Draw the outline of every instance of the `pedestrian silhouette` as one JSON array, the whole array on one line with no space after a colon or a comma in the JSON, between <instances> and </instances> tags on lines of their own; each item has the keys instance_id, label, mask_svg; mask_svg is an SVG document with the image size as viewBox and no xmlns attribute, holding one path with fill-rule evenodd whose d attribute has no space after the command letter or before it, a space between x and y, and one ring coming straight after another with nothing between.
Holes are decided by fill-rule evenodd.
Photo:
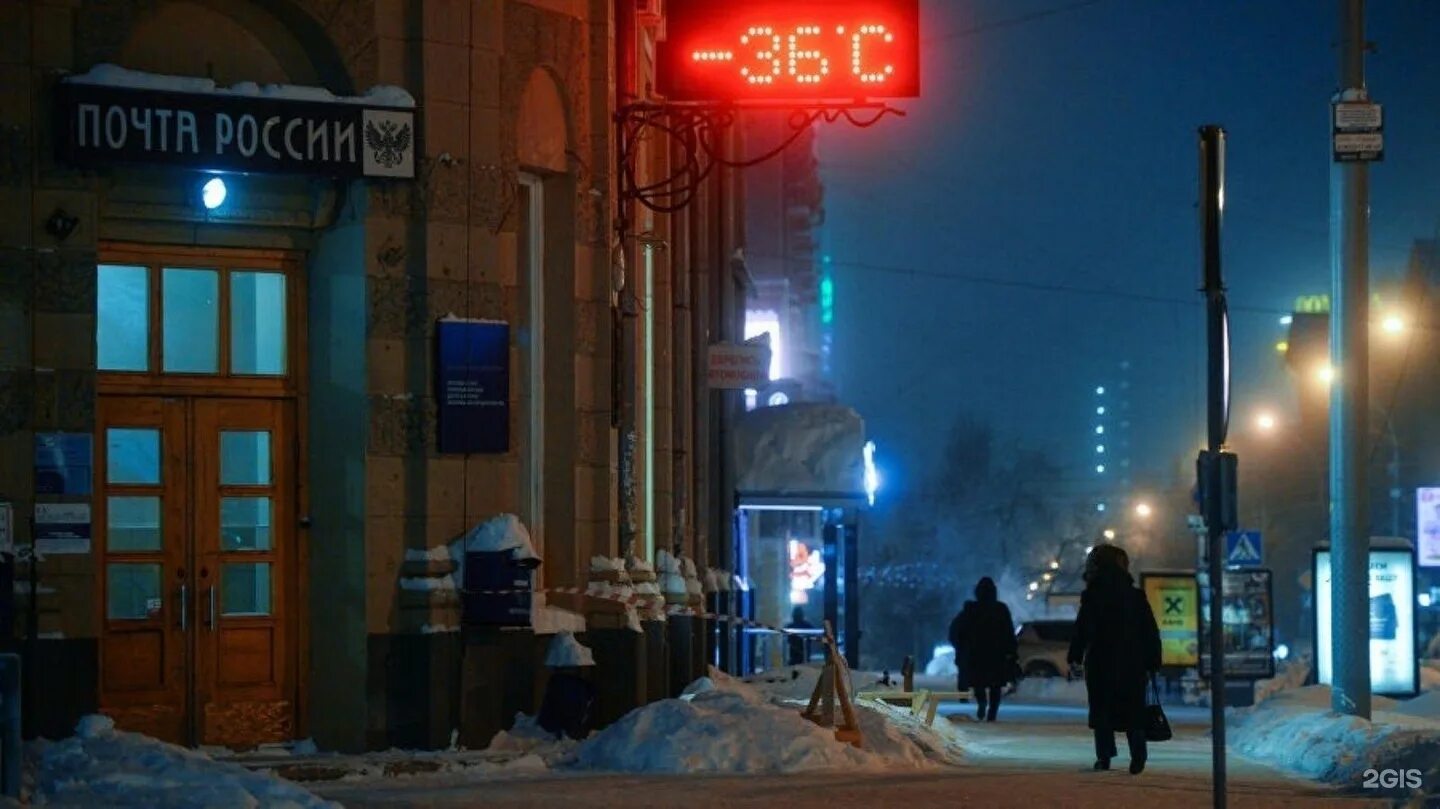
<instances>
[{"instance_id":1,"label":"pedestrian silhouette","mask_svg":"<svg viewBox=\"0 0 1440 809\"><path fill-rule=\"evenodd\" d=\"M808 662L808 635L800 634L789 634L787 638L787 665L801 665ZM811 630L815 628L811 623L807 621L802 607L797 606L793 609L791 621L783 628L788 629Z\"/></svg>"},{"instance_id":2,"label":"pedestrian silhouette","mask_svg":"<svg viewBox=\"0 0 1440 809\"><path fill-rule=\"evenodd\" d=\"M1008 607L998 600L996 585L990 577L983 577L974 589L975 599L967 602L951 622L950 641L955 650L957 673L957 690L972 689L977 705L977 720L996 721L1004 686L1013 679L1018 652L1013 622Z\"/></svg>"},{"instance_id":3,"label":"pedestrian silhouette","mask_svg":"<svg viewBox=\"0 0 1440 809\"><path fill-rule=\"evenodd\" d=\"M1095 770L1108 770L1116 753L1115 732L1126 732L1130 756L1129 770L1134 775L1143 771L1148 754L1146 738L1146 684L1161 663L1160 634L1147 599L1135 586L1129 570L1129 556L1118 546L1103 544L1091 548L1086 560L1083 591L1075 631L1067 657L1072 667L1083 665L1089 707L1088 723L1094 732L1096 757Z\"/></svg>"}]
</instances>

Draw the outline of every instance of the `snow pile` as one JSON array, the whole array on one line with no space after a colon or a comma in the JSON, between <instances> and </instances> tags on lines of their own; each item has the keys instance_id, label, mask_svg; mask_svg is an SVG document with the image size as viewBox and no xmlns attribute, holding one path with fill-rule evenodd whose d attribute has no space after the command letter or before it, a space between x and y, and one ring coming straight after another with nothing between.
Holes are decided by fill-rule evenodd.
<instances>
[{"instance_id":1,"label":"snow pile","mask_svg":"<svg viewBox=\"0 0 1440 809\"><path fill-rule=\"evenodd\" d=\"M563 765L571 759L578 742L564 737L558 738L540 726L537 717L517 713L511 729L498 732L487 748L487 752L514 754L521 757L538 759L544 768Z\"/></svg>"},{"instance_id":2,"label":"snow pile","mask_svg":"<svg viewBox=\"0 0 1440 809\"><path fill-rule=\"evenodd\" d=\"M822 728L801 717L797 708L774 705L759 691L729 678L713 676L693 684L681 698L656 702L631 712L610 727L582 743L576 750L576 763L580 768L629 772L692 773L790 773L823 770L863 770L913 769L931 764L924 750L887 725L883 716L862 721L862 732L873 733L875 750L857 748L835 741L833 730Z\"/></svg>"},{"instance_id":3,"label":"snow pile","mask_svg":"<svg viewBox=\"0 0 1440 809\"><path fill-rule=\"evenodd\" d=\"M405 562L439 562L454 561L450 547L442 545L424 550L414 549L406 549L404 557Z\"/></svg>"},{"instance_id":4,"label":"snow pile","mask_svg":"<svg viewBox=\"0 0 1440 809\"><path fill-rule=\"evenodd\" d=\"M713 593L718 592L730 592L732 584L732 574L728 571L716 568L708 568L705 573L704 582L704 591Z\"/></svg>"},{"instance_id":5,"label":"snow pile","mask_svg":"<svg viewBox=\"0 0 1440 809\"><path fill-rule=\"evenodd\" d=\"M515 561L539 561L539 557L532 543L528 530L517 516L512 514L502 514L476 526L458 541L459 548L452 548L452 555L458 556L457 552L492 552L512 550Z\"/></svg>"},{"instance_id":6,"label":"snow pile","mask_svg":"<svg viewBox=\"0 0 1440 809\"><path fill-rule=\"evenodd\" d=\"M531 629L535 635L544 635L562 633L583 633L586 629L586 622L584 616L569 610L549 605L544 602L544 593L537 593L532 596Z\"/></svg>"},{"instance_id":7,"label":"snow pile","mask_svg":"<svg viewBox=\"0 0 1440 809\"><path fill-rule=\"evenodd\" d=\"M201 752L183 749L139 734L117 731L110 718L91 714L78 723L75 736L63 741L41 745L38 755L35 802L77 806L166 807L170 809L209 809L213 807L267 807L277 809L302 809L334 806L296 785L265 774L253 772L237 764L218 762Z\"/></svg>"},{"instance_id":8,"label":"snow pile","mask_svg":"<svg viewBox=\"0 0 1440 809\"><path fill-rule=\"evenodd\" d=\"M955 660L955 648L948 643L935 646L932 652L932 658L926 665L924 671L927 676L957 677L958 671Z\"/></svg>"},{"instance_id":9,"label":"snow pile","mask_svg":"<svg viewBox=\"0 0 1440 809\"><path fill-rule=\"evenodd\" d=\"M596 666L592 650L579 643L569 631L557 633L550 642L545 661L545 665L552 668L573 667L589 667Z\"/></svg>"},{"instance_id":10,"label":"snow pile","mask_svg":"<svg viewBox=\"0 0 1440 809\"><path fill-rule=\"evenodd\" d=\"M1424 692L1440 690L1440 662L1434 661L1428 661L1420 667L1420 690Z\"/></svg>"},{"instance_id":11,"label":"snow pile","mask_svg":"<svg viewBox=\"0 0 1440 809\"><path fill-rule=\"evenodd\" d=\"M1311 662L1308 656L1302 656L1281 664L1275 678L1257 681L1255 685L1255 703L1259 704L1284 691L1303 687L1311 672Z\"/></svg>"},{"instance_id":12,"label":"snow pile","mask_svg":"<svg viewBox=\"0 0 1440 809\"><path fill-rule=\"evenodd\" d=\"M1440 776L1440 721L1429 720L1399 712L1395 701L1375 696L1371 722L1329 711L1331 696L1327 685L1281 691L1255 707L1229 710L1229 740L1234 749L1247 756L1314 779L1337 784L1359 785L1367 769L1421 769L1432 788Z\"/></svg>"},{"instance_id":13,"label":"snow pile","mask_svg":"<svg viewBox=\"0 0 1440 809\"><path fill-rule=\"evenodd\" d=\"M804 403L785 406L760 408L742 415L735 426L733 447L737 471L736 489L741 492L788 493L831 493L859 495L864 492L864 422L854 410L836 405Z\"/></svg>"},{"instance_id":14,"label":"snow pile","mask_svg":"<svg viewBox=\"0 0 1440 809\"><path fill-rule=\"evenodd\" d=\"M1392 709L1393 713L1426 719L1440 721L1440 690L1430 690L1413 699L1397 702Z\"/></svg>"},{"instance_id":15,"label":"snow pile","mask_svg":"<svg viewBox=\"0 0 1440 809\"><path fill-rule=\"evenodd\" d=\"M590 564L590 571L593 573L619 573L624 572L626 568L624 559L619 557L613 558L597 555L592 557Z\"/></svg>"},{"instance_id":16,"label":"snow pile","mask_svg":"<svg viewBox=\"0 0 1440 809\"><path fill-rule=\"evenodd\" d=\"M1017 701L1072 705L1084 705L1089 703L1084 681L1080 679L1070 680L1060 677L1027 677L1020 680L1013 698Z\"/></svg>"},{"instance_id":17,"label":"snow pile","mask_svg":"<svg viewBox=\"0 0 1440 809\"><path fill-rule=\"evenodd\" d=\"M411 108L416 105L413 96L402 88L389 85L378 85L371 88L362 96L337 96L324 88L293 85L269 84L262 86L254 82L241 82L229 88L222 88L210 79L149 73L126 69L113 64L103 63L91 67L86 73L68 77L64 81L84 84L209 95L247 96L286 100L297 100L330 103L346 103Z\"/></svg>"}]
</instances>

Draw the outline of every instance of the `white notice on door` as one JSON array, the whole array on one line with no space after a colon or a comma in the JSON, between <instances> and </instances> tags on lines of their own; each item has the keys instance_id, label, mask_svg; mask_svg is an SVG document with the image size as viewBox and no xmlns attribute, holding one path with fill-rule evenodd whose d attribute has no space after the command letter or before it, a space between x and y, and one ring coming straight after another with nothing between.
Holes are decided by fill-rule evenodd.
<instances>
[{"instance_id":1,"label":"white notice on door","mask_svg":"<svg viewBox=\"0 0 1440 809\"><path fill-rule=\"evenodd\" d=\"M41 555L86 554L91 551L91 509L89 503L36 503L35 508L35 551Z\"/></svg>"}]
</instances>

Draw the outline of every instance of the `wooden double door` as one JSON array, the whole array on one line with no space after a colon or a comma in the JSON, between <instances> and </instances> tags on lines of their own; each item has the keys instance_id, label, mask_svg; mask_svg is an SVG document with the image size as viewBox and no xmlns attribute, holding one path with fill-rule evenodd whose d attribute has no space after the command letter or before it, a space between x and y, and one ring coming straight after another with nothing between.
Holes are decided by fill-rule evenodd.
<instances>
[{"instance_id":1,"label":"wooden double door","mask_svg":"<svg viewBox=\"0 0 1440 809\"><path fill-rule=\"evenodd\" d=\"M120 726L182 744L215 744L240 747L294 738L296 705L295 556L297 454L293 400L190 397L101 396L97 415L95 525L101 619L99 708Z\"/></svg>"}]
</instances>

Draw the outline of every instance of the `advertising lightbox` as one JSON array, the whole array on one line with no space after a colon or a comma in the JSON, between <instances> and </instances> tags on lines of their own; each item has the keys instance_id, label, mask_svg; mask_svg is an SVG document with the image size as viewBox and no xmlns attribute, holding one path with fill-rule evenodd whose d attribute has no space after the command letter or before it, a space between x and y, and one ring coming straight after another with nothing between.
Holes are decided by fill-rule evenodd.
<instances>
[{"instance_id":1,"label":"advertising lightbox","mask_svg":"<svg viewBox=\"0 0 1440 809\"><path fill-rule=\"evenodd\" d=\"M1416 694L1418 685L1418 662L1416 651L1414 556L1409 548L1372 548L1369 553L1369 591L1370 671L1372 690L1380 694L1406 696ZM1332 641L1331 555L1328 549L1316 550L1314 560L1316 655L1318 682L1329 685L1333 676Z\"/></svg>"},{"instance_id":2,"label":"advertising lightbox","mask_svg":"<svg viewBox=\"0 0 1440 809\"><path fill-rule=\"evenodd\" d=\"M1418 564L1422 567L1440 567L1440 487L1422 487L1416 489L1418 553Z\"/></svg>"},{"instance_id":3,"label":"advertising lightbox","mask_svg":"<svg viewBox=\"0 0 1440 809\"><path fill-rule=\"evenodd\" d=\"M1199 663L1199 599L1195 576L1191 573L1141 573L1141 585L1155 617L1160 633L1163 666L1192 667Z\"/></svg>"}]
</instances>

